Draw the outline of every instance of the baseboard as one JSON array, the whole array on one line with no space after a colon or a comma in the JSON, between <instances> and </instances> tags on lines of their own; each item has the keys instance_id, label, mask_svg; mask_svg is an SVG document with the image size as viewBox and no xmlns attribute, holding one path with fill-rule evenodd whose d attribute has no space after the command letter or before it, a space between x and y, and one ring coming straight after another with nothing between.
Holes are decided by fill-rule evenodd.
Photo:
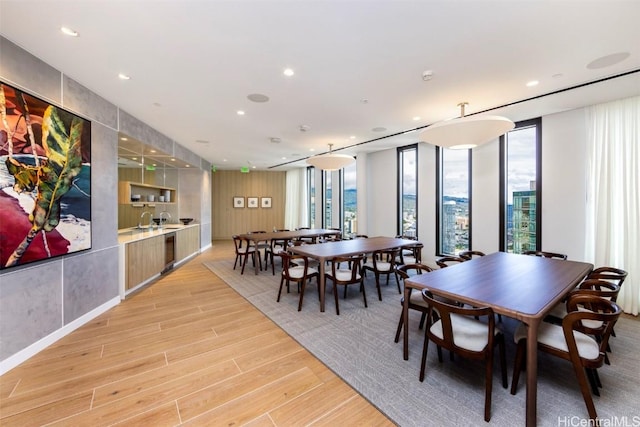
<instances>
[{"instance_id":1,"label":"baseboard","mask_svg":"<svg viewBox=\"0 0 640 427\"><path fill-rule=\"evenodd\" d=\"M0 375L2 375L30 358L62 338L106 311L120 303L120 297L117 296L112 299L52 333L15 354L0 362Z\"/></svg>"}]
</instances>

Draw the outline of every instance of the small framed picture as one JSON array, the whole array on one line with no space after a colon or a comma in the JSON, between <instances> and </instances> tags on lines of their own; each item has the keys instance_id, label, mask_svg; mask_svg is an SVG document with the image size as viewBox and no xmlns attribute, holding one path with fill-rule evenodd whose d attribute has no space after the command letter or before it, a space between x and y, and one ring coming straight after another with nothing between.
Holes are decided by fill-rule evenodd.
<instances>
[{"instance_id":1,"label":"small framed picture","mask_svg":"<svg viewBox=\"0 0 640 427\"><path fill-rule=\"evenodd\" d=\"M245 206L245 202L244 197L234 197L233 200L233 207L236 208L244 208Z\"/></svg>"},{"instance_id":2,"label":"small framed picture","mask_svg":"<svg viewBox=\"0 0 640 427\"><path fill-rule=\"evenodd\" d=\"M261 207L264 208L271 208L271 197L262 197L261 200Z\"/></svg>"},{"instance_id":3,"label":"small framed picture","mask_svg":"<svg viewBox=\"0 0 640 427\"><path fill-rule=\"evenodd\" d=\"M247 204L248 208L257 208L258 206L258 197L247 197Z\"/></svg>"}]
</instances>

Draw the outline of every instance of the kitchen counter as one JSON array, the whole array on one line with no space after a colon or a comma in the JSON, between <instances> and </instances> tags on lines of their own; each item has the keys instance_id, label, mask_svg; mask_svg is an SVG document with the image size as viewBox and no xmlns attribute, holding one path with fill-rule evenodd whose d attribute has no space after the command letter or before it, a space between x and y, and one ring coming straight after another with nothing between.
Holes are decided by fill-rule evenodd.
<instances>
[{"instance_id":1,"label":"kitchen counter","mask_svg":"<svg viewBox=\"0 0 640 427\"><path fill-rule=\"evenodd\" d=\"M140 229L136 227L127 228L118 230L118 244L125 244L173 232L198 226L200 224L194 223L190 223L189 225L177 224L166 224L161 228L155 225L151 228Z\"/></svg>"}]
</instances>

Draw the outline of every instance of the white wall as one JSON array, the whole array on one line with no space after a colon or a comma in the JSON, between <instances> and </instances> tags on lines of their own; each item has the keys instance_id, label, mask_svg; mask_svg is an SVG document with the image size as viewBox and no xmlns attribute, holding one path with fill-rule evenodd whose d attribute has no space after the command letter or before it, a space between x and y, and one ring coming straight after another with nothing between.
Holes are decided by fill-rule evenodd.
<instances>
[{"instance_id":1,"label":"white wall","mask_svg":"<svg viewBox=\"0 0 640 427\"><path fill-rule=\"evenodd\" d=\"M585 213L586 127L583 108L542 117L542 250L565 253L573 260L583 260ZM472 151L472 248L488 253L497 251L499 246L499 143L497 139ZM368 154L366 173L367 188L362 192L366 194L366 233L371 236L392 236L396 234L397 220L397 150L392 149ZM435 238L435 147L421 142L418 146L418 237L424 245L423 261L431 266L436 257Z\"/></svg>"}]
</instances>

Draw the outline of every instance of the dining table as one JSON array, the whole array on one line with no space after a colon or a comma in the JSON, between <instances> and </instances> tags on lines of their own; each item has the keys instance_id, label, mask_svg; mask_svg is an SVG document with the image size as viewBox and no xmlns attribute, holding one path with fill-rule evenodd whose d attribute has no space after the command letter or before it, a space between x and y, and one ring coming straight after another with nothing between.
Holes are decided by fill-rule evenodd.
<instances>
[{"instance_id":1,"label":"dining table","mask_svg":"<svg viewBox=\"0 0 640 427\"><path fill-rule=\"evenodd\" d=\"M332 229L298 229L300 230L286 231L260 232L252 232L238 235L240 238L248 241L254 245L256 245L261 242L269 242L272 240L278 240L286 242L303 238L314 239L322 237L341 235L341 231ZM259 274L259 263L255 262L255 274Z\"/></svg>"},{"instance_id":2,"label":"dining table","mask_svg":"<svg viewBox=\"0 0 640 427\"><path fill-rule=\"evenodd\" d=\"M527 341L526 364L527 373L526 392L526 426L535 426L537 421L537 344L539 326L547 313L584 279L593 268L591 263L555 259L501 252L496 252L451 266L411 277L405 281L403 312L404 331L403 338L403 358L408 361L408 303L411 289L421 291L426 288L434 294L477 307L491 307L495 313L519 320L527 326Z\"/></svg>"},{"instance_id":3,"label":"dining table","mask_svg":"<svg viewBox=\"0 0 640 427\"><path fill-rule=\"evenodd\" d=\"M291 247L289 251L312 258L319 262L319 273L318 284L320 292L320 311L325 312L325 264L333 258L341 256L347 256L371 253L376 251L415 246L419 242L415 240L392 237L378 236L379 237L359 238L314 244L309 244Z\"/></svg>"}]
</instances>

